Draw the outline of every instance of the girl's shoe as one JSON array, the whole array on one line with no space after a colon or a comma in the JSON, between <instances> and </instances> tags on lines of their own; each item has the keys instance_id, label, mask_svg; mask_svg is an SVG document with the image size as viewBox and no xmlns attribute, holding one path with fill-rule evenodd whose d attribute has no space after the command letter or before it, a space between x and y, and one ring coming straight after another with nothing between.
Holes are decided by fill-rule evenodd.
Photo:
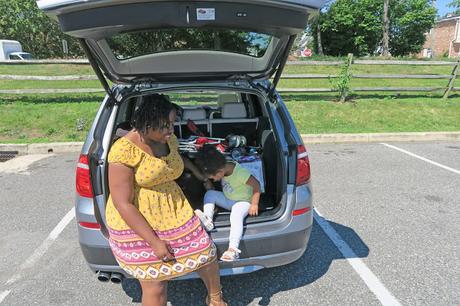
<instances>
[{"instance_id":1,"label":"girl's shoe","mask_svg":"<svg viewBox=\"0 0 460 306\"><path fill-rule=\"evenodd\" d=\"M221 261L230 262L237 260L239 257L240 252L241 254L241 250L237 249L229 248L228 250L224 252L220 259Z\"/></svg>"},{"instance_id":2,"label":"girl's shoe","mask_svg":"<svg viewBox=\"0 0 460 306\"><path fill-rule=\"evenodd\" d=\"M207 230L205 231L210 231L214 228L214 224L211 218L198 209L197 209L194 211L196 216L200 219L202 226Z\"/></svg>"}]
</instances>

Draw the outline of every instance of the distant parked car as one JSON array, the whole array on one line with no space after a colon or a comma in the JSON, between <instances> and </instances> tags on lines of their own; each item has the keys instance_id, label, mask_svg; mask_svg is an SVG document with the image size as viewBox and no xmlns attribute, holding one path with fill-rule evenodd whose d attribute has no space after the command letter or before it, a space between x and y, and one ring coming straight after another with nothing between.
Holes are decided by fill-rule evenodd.
<instances>
[{"instance_id":1,"label":"distant parked car","mask_svg":"<svg viewBox=\"0 0 460 306\"><path fill-rule=\"evenodd\" d=\"M26 52L11 52L9 56L9 60L32 60L33 58L31 54Z\"/></svg>"},{"instance_id":2,"label":"distant parked car","mask_svg":"<svg viewBox=\"0 0 460 306\"><path fill-rule=\"evenodd\" d=\"M13 40L0 40L0 60L28 60L32 59L32 55L30 53L24 52L23 51L20 42Z\"/></svg>"},{"instance_id":3,"label":"distant parked car","mask_svg":"<svg viewBox=\"0 0 460 306\"><path fill-rule=\"evenodd\" d=\"M310 184L310 165L307 151L284 102L275 89L296 36L306 28L309 14L315 14L326 0L284 1L257 0L243 1L88 1L49 1L38 1L39 7L61 23L61 28L65 33L78 37L107 94L102 103L82 149L76 172L76 217L81 248L90 268L97 273L99 280L119 282L125 273L119 266L109 247L105 208L109 192L108 175L108 153L113 142L131 129L133 113L146 96L156 93L166 94L182 107L173 129L179 140L193 141L193 131L190 127L190 120L206 137L224 139L230 135L242 135L259 156L257 161L262 165L263 189L258 216L247 218L241 245L241 258L232 263L220 262L222 275L248 273L267 267L281 266L297 260L306 250L313 223L312 191ZM211 235L220 252L227 248L230 225L230 212L219 211L215 220L215 228ZM205 190L199 181L196 185L185 172L178 183L193 206L201 206ZM178 148L181 154L193 153L186 143ZM115 85L109 87L106 77Z\"/></svg>"}]
</instances>

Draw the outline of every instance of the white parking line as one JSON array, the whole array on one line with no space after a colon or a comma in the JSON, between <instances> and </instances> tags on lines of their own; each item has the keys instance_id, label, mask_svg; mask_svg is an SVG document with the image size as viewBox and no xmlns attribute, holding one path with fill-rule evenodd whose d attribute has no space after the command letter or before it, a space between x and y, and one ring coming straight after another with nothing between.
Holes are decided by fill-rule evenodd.
<instances>
[{"instance_id":1,"label":"white parking line","mask_svg":"<svg viewBox=\"0 0 460 306\"><path fill-rule=\"evenodd\" d=\"M25 261L19 268L16 274L9 279L5 284L9 286L18 281L22 276L22 271L32 267L46 252L59 235L65 228L69 223L75 216L75 208L72 208L61 220L41 244ZM0 293L0 303L2 302L11 291L12 290L7 290Z\"/></svg>"},{"instance_id":2,"label":"white parking line","mask_svg":"<svg viewBox=\"0 0 460 306\"><path fill-rule=\"evenodd\" d=\"M429 163L447 170L453 172L457 174L460 174L460 171L441 164L428 159L415 154L405 150L392 145L391 145L384 143L380 143L385 146L399 151Z\"/></svg>"},{"instance_id":3,"label":"white parking line","mask_svg":"<svg viewBox=\"0 0 460 306\"><path fill-rule=\"evenodd\" d=\"M10 292L10 290L7 290L0 293L0 303L2 303L2 302Z\"/></svg>"},{"instance_id":4,"label":"white parking line","mask_svg":"<svg viewBox=\"0 0 460 306\"><path fill-rule=\"evenodd\" d=\"M373 273L354 252L351 248L334 229L324 217L320 214L316 208L314 208L314 218L329 238L334 244L357 273L367 286L375 295L382 305L389 306L399 306L401 305L397 299L387 289Z\"/></svg>"}]
</instances>

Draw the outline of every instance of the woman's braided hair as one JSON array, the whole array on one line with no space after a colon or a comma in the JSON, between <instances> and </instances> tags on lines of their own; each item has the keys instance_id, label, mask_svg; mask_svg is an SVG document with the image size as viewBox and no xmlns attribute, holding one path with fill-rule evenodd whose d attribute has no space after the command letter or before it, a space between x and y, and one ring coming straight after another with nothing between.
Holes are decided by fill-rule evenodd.
<instances>
[{"instance_id":1,"label":"woman's braided hair","mask_svg":"<svg viewBox=\"0 0 460 306\"><path fill-rule=\"evenodd\" d=\"M165 126L169 123L169 116L170 112L174 109L174 107L167 96L160 94L152 94L154 95L144 96L142 101L138 108L134 111L132 126L138 131L145 134L148 130L150 128L157 130Z\"/></svg>"},{"instance_id":2,"label":"woman's braided hair","mask_svg":"<svg viewBox=\"0 0 460 306\"><path fill-rule=\"evenodd\" d=\"M220 170L224 168L226 164L226 158L221 152L217 150L215 146L209 144L205 144L198 152L195 162L201 168L205 175L209 176L210 175L214 175Z\"/></svg>"}]
</instances>

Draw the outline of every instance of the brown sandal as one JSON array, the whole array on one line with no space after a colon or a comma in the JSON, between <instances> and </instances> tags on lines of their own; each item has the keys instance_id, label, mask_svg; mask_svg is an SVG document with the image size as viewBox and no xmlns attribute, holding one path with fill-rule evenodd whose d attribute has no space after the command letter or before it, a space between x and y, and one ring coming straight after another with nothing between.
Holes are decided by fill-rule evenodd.
<instances>
[{"instance_id":1,"label":"brown sandal","mask_svg":"<svg viewBox=\"0 0 460 306\"><path fill-rule=\"evenodd\" d=\"M227 303L223 301L222 295L222 291L218 291L220 292L212 293L208 294L206 297L206 305L211 306L228 306L228 304Z\"/></svg>"}]
</instances>

